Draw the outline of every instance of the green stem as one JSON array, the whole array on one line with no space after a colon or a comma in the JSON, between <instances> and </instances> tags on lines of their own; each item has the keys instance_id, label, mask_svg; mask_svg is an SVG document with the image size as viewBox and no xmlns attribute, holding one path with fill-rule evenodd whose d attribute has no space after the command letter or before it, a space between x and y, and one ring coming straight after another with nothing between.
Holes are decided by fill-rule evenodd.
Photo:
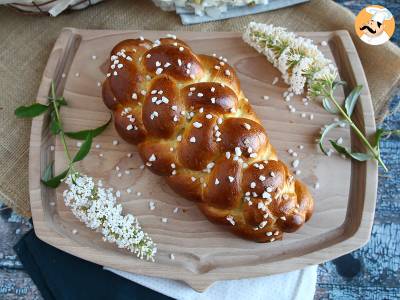
<instances>
[{"instance_id":1,"label":"green stem","mask_svg":"<svg viewBox=\"0 0 400 300\"><path fill-rule=\"evenodd\" d=\"M60 116L59 109L56 103L56 96L54 83L52 81L51 86L51 92L52 96L51 99L56 116L57 121L59 125L60 131L60 139L63 146L64 152L68 162L69 169L74 172L74 168L71 156L69 152L65 138L65 136L62 122Z\"/></svg>"},{"instance_id":2,"label":"green stem","mask_svg":"<svg viewBox=\"0 0 400 300\"><path fill-rule=\"evenodd\" d=\"M334 103L336 107L342 115L348 122L353 130L355 131L358 136L363 142L364 144L369 150L373 155L374 157L384 169L387 173L388 170L386 166L382 160L378 151L372 146L368 140L351 119L343 109L338 103L334 97L333 94L333 90L331 89L328 94L330 100Z\"/></svg>"}]
</instances>

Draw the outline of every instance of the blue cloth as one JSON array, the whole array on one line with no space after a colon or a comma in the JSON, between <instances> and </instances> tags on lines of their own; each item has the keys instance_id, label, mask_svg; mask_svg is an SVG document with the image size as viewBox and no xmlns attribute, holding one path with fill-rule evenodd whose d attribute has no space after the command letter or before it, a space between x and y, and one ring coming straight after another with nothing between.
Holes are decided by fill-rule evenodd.
<instances>
[{"instance_id":1,"label":"blue cloth","mask_svg":"<svg viewBox=\"0 0 400 300\"><path fill-rule=\"evenodd\" d=\"M399 271L400 259L400 235L396 234L400 227L400 198L399 194L400 188L400 136L393 136L380 143L382 157L389 170L386 174L381 167L379 173L378 194L375 218L370 242L362 248L336 260L321 265L318 270L317 292L322 299L328 293L330 299L360 299L361 295L363 299L400 299L400 275ZM359 1L335 0L350 9L356 14L367 5L376 4L384 6L390 10L395 19L397 28L391 40L398 45L400 40L399 22L400 18L400 1L396 0L388 1ZM400 92L399 89L390 104L390 113L379 127L389 130L400 129Z\"/></svg>"}]
</instances>

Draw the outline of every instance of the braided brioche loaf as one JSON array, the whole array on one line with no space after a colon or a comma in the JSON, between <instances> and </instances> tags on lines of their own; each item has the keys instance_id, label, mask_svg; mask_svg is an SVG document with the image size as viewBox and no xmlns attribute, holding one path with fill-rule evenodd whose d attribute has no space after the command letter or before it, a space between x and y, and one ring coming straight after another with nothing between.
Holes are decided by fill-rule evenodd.
<instances>
[{"instance_id":1,"label":"braided brioche loaf","mask_svg":"<svg viewBox=\"0 0 400 300\"><path fill-rule=\"evenodd\" d=\"M293 232L311 217L313 209L313 200L306 187L292 176L285 164L279 161L264 129L241 90L238 79L233 68L221 57L194 54L188 45L172 36L154 42L142 38L125 40L117 44L111 51L111 62L102 92L105 105L113 112L116 130L123 139L138 146L140 155L148 168L157 175L164 176L169 186L178 194L195 202L209 220L229 226L233 232L245 238L260 242L266 242L281 239L283 232Z\"/></svg>"}]
</instances>

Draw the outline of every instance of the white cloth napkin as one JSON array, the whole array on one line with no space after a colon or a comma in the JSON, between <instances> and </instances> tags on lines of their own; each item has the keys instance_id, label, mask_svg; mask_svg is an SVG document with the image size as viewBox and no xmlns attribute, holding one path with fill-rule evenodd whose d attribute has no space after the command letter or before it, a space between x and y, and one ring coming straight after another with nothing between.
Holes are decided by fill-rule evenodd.
<instances>
[{"instance_id":1,"label":"white cloth napkin","mask_svg":"<svg viewBox=\"0 0 400 300\"><path fill-rule=\"evenodd\" d=\"M105 267L105 269L153 290L179 300L227 300L238 299L261 300L273 299L286 300L311 300L314 298L317 275L317 266L311 266L304 269L287 273L249 279L218 281L201 294L183 282L174 280L147 276L130 273Z\"/></svg>"}]
</instances>

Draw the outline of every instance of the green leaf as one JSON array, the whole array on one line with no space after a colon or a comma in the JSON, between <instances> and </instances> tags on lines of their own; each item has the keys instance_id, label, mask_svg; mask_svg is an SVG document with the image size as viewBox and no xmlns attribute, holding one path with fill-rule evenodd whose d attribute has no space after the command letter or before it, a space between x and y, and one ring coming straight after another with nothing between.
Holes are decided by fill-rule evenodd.
<instances>
[{"instance_id":1,"label":"green leaf","mask_svg":"<svg viewBox=\"0 0 400 300\"><path fill-rule=\"evenodd\" d=\"M350 152L349 154L352 158L357 160L360 161L365 161L369 160L373 158L373 156L367 153L354 152Z\"/></svg>"},{"instance_id":2,"label":"green leaf","mask_svg":"<svg viewBox=\"0 0 400 300\"><path fill-rule=\"evenodd\" d=\"M74 132L65 132L65 135L73 139L82 140L86 139L87 136L90 131L92 133L92 137L95 137L102 133L107 127L110 123L112 119L111 115L110 118L105 124L104 124L94 129L85 130Z\"/></svg>"},{"instance_id":3,"label":"green leaf","mask_svg":"<svg viewBox=\"0 0 400 300\"><path fill-rule=\"evenodd\" d=\"M382 139L386 137L387 138L388 138L392 135L400 135L400 130L385 130L381 128L378 128L376 132L374 137L374 141L373 141L372 145L379 153L379 144Z\"/></svg>"},{"instance_id":4,"label":"green leaf","mask_svg":"<svg viewBox=\"0 0 400 300\"><path fill-rule=\"evenodd\" d=\"M362 86L363 85L359 85L353 89L350 94L346 97L345 102L345 109L349 117L351 116L354 110L356 104L361 92Z\"/></svg>"},{"instance_id":5,"label":"green leaf","mask_svg":"<svg viewBox=\"0 0 400 300\"><path fill-rule=\"evenodd\" d=\"M42 177L42 180L47 181L52 177L53 170L53 166L54 162L53 160L46 168Z\"/></svg>"},{"instance_id":6,"label":"green leaf","mask_svg":"<svg viewBox=\"0 0 400 300\"><path fill-rule=\"evenodd\" d=\"M50 126L50 130L52 134L57 135L60 131L61 130L60 125L57 121L58 120L53 119L51 122Z\"/></svg>"},{"instance_id":7,"label":"green leaf","mask_svg":"<svg viewBox=\"0 0 400 300\"><path fill-rule=\"evenodd\" d=\"M332 129L339 126L342 122L336 122L327 126L322 133L319 140L319 146L322 152L326 155L328 155L323 146L323 141L328 132Z\"/></svg>"},{"instance_id":8,"label":"green leaf","mask_svg":"<svg viewBox=\"0 0 400 300\"><path fill-rule=\"evenodd\" d=\"M47 180L46 181L43 177L41 180L41 182L45 185L49 187L54 188L58 187L60 184L62 179L64 179L67 175L69 171L69 168L65 170L60 174Z\"/></svg>"},{"instance_id":9,"label":"green leaf","mask_svg":"<svg viewBox=\"0 0 400 300\"><path fill-rule=\"evenodd\" d=\"M22 106L18 107L15 111L15 115L20 118L32 118L40 115L48 110L48 106L39 103L35 103L29 106Z\"/></svg>"},{"instance_id":10,"label":"green leaf","mask_svg":"<svg viewBox=\"0 0 400 300\"><path fill-rule=\"evenodd\" d=\"M373 158L372 155L365 153L356 152L352 152L346 148L337 144L335 141L331 140L330 141L331 145L334 147L337 152L345 155L350 158L352 158L358 161L366 161L372 158Z\"/></svg>"},{"instance_id":11,"label":"green leaf","mask_svg":"<svg viewBox=\"0 0 400 300\"><path fill-rule=\"evenodd\" d=\"M333 114L336 114L338 112L336 108L331 106L331 104L329 100L330 99L324 98L322 100L322 104L325 110Z\"/></svg>"},{"instance_id":12,"label":"green leaf","mask_svg":"<svg viewBox=\"0 0 400 300\"><path fill-rule=\"evenodd\" d=\"M400 129L396 129L398 130L384 130L382 136L383 137L388 138L393 135L400 136Z\"/></svg>"},{"instance_id":13,"label":"green leaf","mask_svg":"<svg viewBox=\"0 0 400 300\"><path fill-rule=\"evenodd\" d=\"M92 132L89 132L85 140L73 159L73 162L76 162L81 160L85 157L86 157L90 150L92 143L92 141L93 137Z\"/></svg>"},{"instance_id":14,"label":"green leaf","mask_svg":"<svg viewBox=\"0 0 400 300\"><path fill-rule=\"evenodd\" d=\"M383 129L379 128L376 132L374 138L374 142L373 140L372 146L379 151L379 144L382 137L383 137L384 131Z\"/></svg>"}]
</instances>

